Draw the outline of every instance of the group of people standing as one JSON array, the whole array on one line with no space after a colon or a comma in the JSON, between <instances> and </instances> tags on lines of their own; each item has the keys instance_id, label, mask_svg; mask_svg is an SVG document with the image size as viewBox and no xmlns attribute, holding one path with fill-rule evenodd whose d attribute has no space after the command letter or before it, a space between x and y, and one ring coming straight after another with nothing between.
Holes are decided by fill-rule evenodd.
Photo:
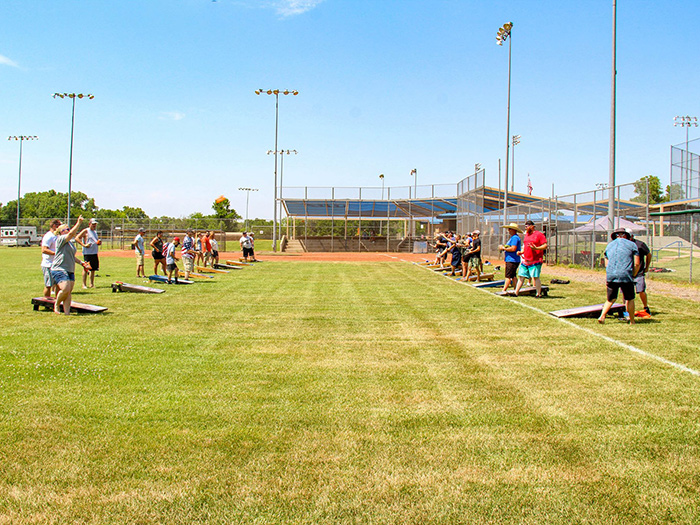
<instances>
[{"instance_id":1,"label":"group of people standing","mask_svg":"<svg viewBox=\"0 0 700 525\"><path fill-rule=\"evenodd\" d=\"M43 236L41 245L42 261L41 266L44 279L44 297L51 297L52 291L55 295L54 312L58 314L70 314L72 294L75 283L75 265L79 262L83 267L83 288L94 287L94 275L99 268L98 247L101 243L96 232L97 221L92 218L87 228L80 230L84 218L80 216L72 228L67 224L55 219L50 222L50 230ZM83 247L84 262L76 258L77 249L75 245L76 242Z\"/></svg>"},{"instance_id":2,"label":"group of people standing","mask_svg":"<svg viewBox=\"0 0 700 525\"><path fill-rule=\"evenodd\" d=\"M525 224L525 232L521 230L517 224L511 223L501 227L507 230L510 237L506 243L499 246L499 251L503 252L505 264L505 280L503 291L507 291L517 276L514 293L517 296L526 280L533 282L536 290L536 297L542 297L542 290L540 278L545 252L548 247L546 237L543 233L537 230L533 221L529 220ZM522 240L518 234L524 234Z\"/></svg>"},{"instance_id":3,"label":"group of people standing","mask_svg":"<svg viewBox=\"0 0 700 525\"><path fill-rule=\"evenodd\" d=\"M180 251L180 255L183 263L184 278L189 279L190 273L195 272L195 266L212 266L219 263L219 248L214 231L207 231L196 234L193 229L187 228ZM158 276L158 269L161 268L163 275L168 277L168 282L178 282L179 270L177 263L178 259L176 252L181 240L178 236L174 237L172 242L167 242L164 238L164 232L159 230L150 243L151 253L154 263L154 274ZM133 245L137 263L137 277L146 277L144 272L145 256L145 236L146 230L140 227L134 240Z\"/></svg>"},{"instance_id":4,"label":"group of people standing","mask_svg":"<svg viewBox=\"0 0 700 525\"><path fill-rule=\"evenodd\" d=\"M454 233L450 231L443 233L438 232L435 237L436 258L435 263L442 265L446 263L448 253L450 256L451 275L454 276L457 272L461 272L462 278L469 280L473 272L478 282L483 269L483 262L481 256L481 242L479 229L463 236Z\"/></svg>"},{"instance_id":5,"label":"group of people standing","mask_svg":"<svg viewBox=\"0 0 700 525\"><path fill-rule=\"evenodd\" d=\"M647 299L645 275L650 266L652 258L651 251L644 242L635 238L631 229L619 228L611 232L611 242L607 245L604 253L606 269L606 301L598 321L602 325L619 294L621 290L625 303L628 323L635 324L635 316L648 318L651 314ZM635 299L637 293L643 304L643 310L635 313Z\"/></svg>"}]
</instances>

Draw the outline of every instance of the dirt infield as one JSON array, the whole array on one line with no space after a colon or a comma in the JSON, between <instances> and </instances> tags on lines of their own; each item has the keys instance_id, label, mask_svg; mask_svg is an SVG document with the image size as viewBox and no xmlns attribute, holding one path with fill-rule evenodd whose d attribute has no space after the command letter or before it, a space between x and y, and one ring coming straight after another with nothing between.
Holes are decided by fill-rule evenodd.
<instances>
[{"instance_id":1,"label":"dirt infield","mask_svg":"<svg viewBox=\"0 0 700 525\"><path fill-rule=\"evenodd\" d=\"M299 262L373 262L397 260L412 261L420 262L429 258L434 258L434 254L422 254L370 252L337 252L329 253L325 252L289 253L261 252L256 252L260 260ZM107 250L100 253L100 256L109 257L134 257L132 250ZM227 259L238 260L241 256L240 252L220 252L219 257L222 262ZM150 258L150 252L146 252L146 259Z\"/></svg>"}]
</instances>

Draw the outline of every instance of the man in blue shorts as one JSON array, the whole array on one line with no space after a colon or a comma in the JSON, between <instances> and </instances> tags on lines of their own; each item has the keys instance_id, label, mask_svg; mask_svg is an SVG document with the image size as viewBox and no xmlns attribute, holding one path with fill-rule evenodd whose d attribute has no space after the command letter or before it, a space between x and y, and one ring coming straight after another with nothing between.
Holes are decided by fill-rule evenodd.
<instances>
[{"instance_id":1,"label":"man in blue shorts","mask_svg":"<svg viewBox=\"0 0 700 525\"><path fill-rule=\"evenodd\" d=\"M515 281L521 260L518 254L522 248L522 242L518 234L523 232L516 223L512 223L501 228L507 228L510 237L506 244L499 246L499 250L504 251L505 271L505 282L502 292L507 291L511 284L515 285Z\"/></svg>"}]
</instances>

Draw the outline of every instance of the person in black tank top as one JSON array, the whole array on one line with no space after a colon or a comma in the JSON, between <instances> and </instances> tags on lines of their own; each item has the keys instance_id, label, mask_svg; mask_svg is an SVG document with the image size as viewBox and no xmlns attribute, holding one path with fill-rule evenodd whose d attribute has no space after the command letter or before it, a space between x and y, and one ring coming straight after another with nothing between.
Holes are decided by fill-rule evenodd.
<instances>
[{"instance_id":1,"label":"person in black tank top","mask_svg":"<svg viewBox=\"0 0 700 525\"><path fill-rule=\"evenodd\" d=\"M163 233L162 231L158 231L155 238L151 242L150 244L153 249L152 251L152 255L154 262L154 271L155 275L158 275L158 267L161 266L163 271L163 275L167 275L166 266L166 261L165 256L163 252L164 242L162 237Z\"/></svg>"}]
</instances>

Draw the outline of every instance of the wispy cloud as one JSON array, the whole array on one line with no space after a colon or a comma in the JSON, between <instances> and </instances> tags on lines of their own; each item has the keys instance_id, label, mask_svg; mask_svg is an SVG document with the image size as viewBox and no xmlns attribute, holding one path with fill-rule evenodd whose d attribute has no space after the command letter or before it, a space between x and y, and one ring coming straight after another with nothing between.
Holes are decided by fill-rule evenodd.
<instances>
[{"instance_id":1,"label":"wispy cloud","mask_svg":"<svg viewBox=\"0 0 700 525\"><path fill-rule=\"evenodd\" d=\"M181 112L174 111L172 112L161 112L160 116L158 117L162 120L166 120L177 121L181 120L185 118L185 114Z\"/></svg>"},{"instance_id":2,"label":"wispy cloud","mask_svg":"<svg viewBox=\"0 0 700 525\"><path fill-rule=\"evenodd\" d=\"M299 15L309 11L315 8L325 0L282 0L274 3L275 8L278 14L285 17Z\"/></svg>"},{"instance_id":3,"label":"wispy cloud","mask_svg":"<svg viewBox=\"0 0 700 525\"><path fill-rule=\"evenodd\" d=\"M17 63L10 59L2 55L0 55L0 65L5 65L13 67L20 67Z\"/></svg>"}]
</instances>

